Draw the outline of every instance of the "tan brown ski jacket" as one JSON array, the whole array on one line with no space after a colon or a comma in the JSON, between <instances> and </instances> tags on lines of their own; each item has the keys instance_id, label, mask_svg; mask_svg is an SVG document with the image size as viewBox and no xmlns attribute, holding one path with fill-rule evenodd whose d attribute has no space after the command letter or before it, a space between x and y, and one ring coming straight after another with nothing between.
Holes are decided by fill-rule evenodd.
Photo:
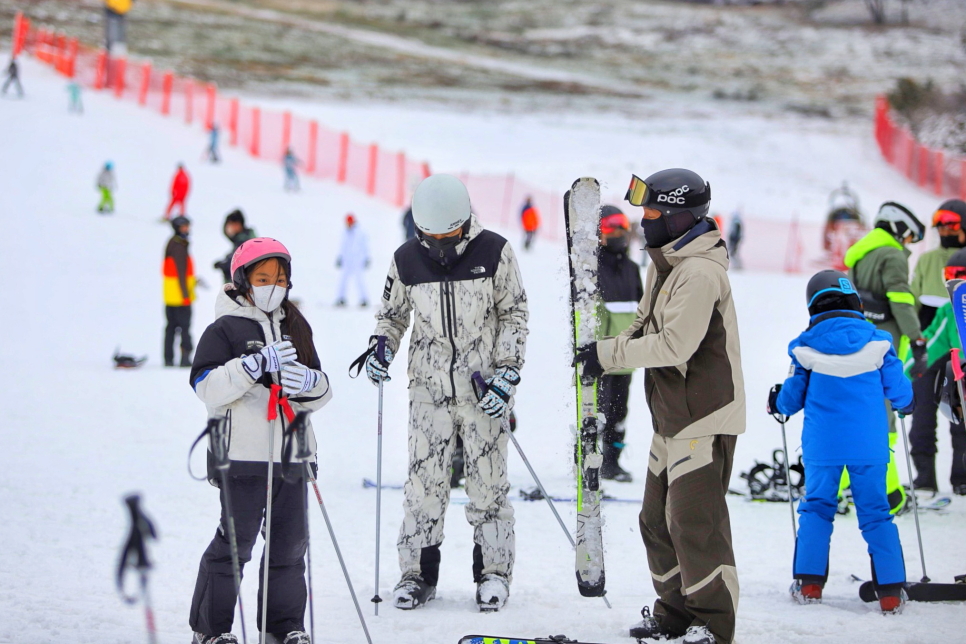
<instances>
[{"instance_id":1,"label":"tan brown ski jacket","mask_svg":"<svg viewBox=\"0 0 966 644\"><path fill-rule=\"evenodd\" d=\"M705 219L684 236L659 249L647 249L653 261L647 272L644 297L638 307L634 323L617 337L600 341L597 346L599 362L607 372L630 368L646 368L645 387L655 433L667 438L695 438L719 434L741 434L746 430L745 400L736 315L728 275L729 257L719 231L711 221Z\"/></svg>"}]
</instances>

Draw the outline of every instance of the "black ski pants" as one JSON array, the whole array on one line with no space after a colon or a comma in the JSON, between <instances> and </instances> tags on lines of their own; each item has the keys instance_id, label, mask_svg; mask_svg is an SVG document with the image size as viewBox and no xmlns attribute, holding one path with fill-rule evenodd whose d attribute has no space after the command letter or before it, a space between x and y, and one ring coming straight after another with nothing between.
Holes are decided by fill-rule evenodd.
<instances>
[{"instance_id":1,"label":"black ski pants","mask_svg":"<svg viewBox=\"0 0 966 644\"><path fill-rule=\"evenodd\" d=\"M192 339L190 334L191 314L191 306L166 306L166 326L164 340L164 360L166 365L171 366L174 360L174 342L176 333L180 333L181 361L181 366L190 366L193 347Z\"/></svg>"},{"instance_id":2,"label":"black ski pants","mask_svg":"<svg viewBox=\"0 0 966 644\"><path fill-rule=\"evenodd\" d=\"M273 479L272 518L268 590L267 629L268 633L287 633L294 630L304 630L304 618L307 596L305 580L305 557L308 540L306 532L306 484L304 480L286 484L280 476ZM191 607L189 623L193 630L209 636L231 632L236 600L224 493L221 493L221 521L211 542L202 557ZM240 566L242 570L251 557L253 547L264 522L267 482L266 476L229 476L229 481ZM258 577L257 625L261 626L264 561L263 554Z\"/></svg>"},{"instance_id":3,"label":"black ski pants","mask_svg":"<svg viewBox=\"0 0 966 644\"><path fill-rule=\"evenodd\" d=\"M938 406L934 391L934 383L939 374L944 373L949 358L936 361L920 378L913 380L913 385L916 401L916 408L913 415L910 433L911 452L913 456L925 456L934 457L937 452L937 416ZM962 424L949 423L953 453L950 481L952 485L966 484L966 464L963 459L966 455L966 427Z\"/></svg>"},{"instance_id":4,"label":"black ski pants","mask_svg":"<svg viewBox=\"0 0 966 644\"><path fill-rule=\"evenodd\" d=\"M629 393L632 375L628 374L621 375L604 375L598 381L598 410L605 415L605 427L602 433L602 443L606 446L612 446L622 450L625 435L624 424L628 411Z\"/></svg>"}]
</instances>

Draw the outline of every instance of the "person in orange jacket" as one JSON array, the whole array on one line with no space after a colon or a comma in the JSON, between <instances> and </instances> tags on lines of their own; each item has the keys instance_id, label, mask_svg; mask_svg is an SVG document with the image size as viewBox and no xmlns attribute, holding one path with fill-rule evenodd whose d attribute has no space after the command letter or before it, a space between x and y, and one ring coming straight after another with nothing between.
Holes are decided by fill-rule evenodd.
<instances>
[{"instance_id":1,"label":"person in orange jacket","mask_svg":"<svg viewBox=\"0 0 966 644\"><path fill-rule=\"evenodd\" d=\"M165 215L165 220L170 220L172 211L176 205L180 207L180 215L185 216L185 203L190 187L190 179L181 162L177 167L177 171L174 177L171 188L171 200L167 208Z\"/></svg>"},{"instance_id":2,"label":"person in orange jacket","mask_svg":"<svg viewBox=\"0 0 966 644\"><path fill-rule=\"evenodd\" d=\"M190 333L191 313L191 306L195 299L195 288L198 281L194 272L193 261L188 252L190 226L190 222L185 216L178 216L170 221L175 234L169 239L165 252L163 267L163 291L167 323L164 339L164 366L174 366L174 339L176 334L180 333L181 345L181 356L180 367L191 367L193 346Z\"/></svg>"},{"instance_id":3,"label":"person in orange jacket","mask_svg":"<svg viewBox=\"0 0 966 644\"><path fill-rule=\"evenodd\" d=\"M531 197L527 195L521 211L521 221L525 233L524 244L524 249L528 251L532 244L537 230L539 226L539 213L532 203Z\"/></svg>"}]
</instances>

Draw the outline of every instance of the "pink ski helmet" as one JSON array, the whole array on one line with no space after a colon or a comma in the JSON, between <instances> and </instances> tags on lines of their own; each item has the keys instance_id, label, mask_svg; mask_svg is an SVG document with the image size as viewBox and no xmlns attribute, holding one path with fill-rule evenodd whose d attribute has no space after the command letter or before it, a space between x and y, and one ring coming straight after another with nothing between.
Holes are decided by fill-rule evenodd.
<instances>
[{"instance_id":1,"label":"pink ski helmet","mask_svg":"<svg viewBox=\"0 0 966 644\"><path fill-rule=\"evenodd\" d=\"M233 284L238 288L245 288L247 284L245 272L248 267L263 260L275 257L285 261L287 269L290 273L291 256L285 246L280 242L271 238L262 237L248 240L241 244L233 254L230 267Z\"/></svg>"}]
</instances>

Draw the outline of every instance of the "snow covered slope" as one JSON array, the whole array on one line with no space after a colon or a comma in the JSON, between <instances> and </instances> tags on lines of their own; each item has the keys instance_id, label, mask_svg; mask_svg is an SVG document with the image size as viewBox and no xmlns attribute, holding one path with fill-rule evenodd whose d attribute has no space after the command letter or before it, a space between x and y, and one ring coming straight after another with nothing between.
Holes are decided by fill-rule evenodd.
<instances>
[{"instance_id":1,"label":"snow covered slope","mask_svg":"<svg viewBox=\"0 0 966 644\"><path fill-rule=\"evenodd\" d=\"M228 150L220 167L198 162L206 141L200 133L104 96L86 95L84 117L68 116L64 81L25 59L26 101L0 100L4 136L0 167L0 257L4 259L0 450L0 642L120 643L145 641L142 612L122 604L113 587L117 552L127 528L121 495L137 489L159 529L152 588L161 642L187 642L187 617L198 561L216 526L219 505L214 487L192 481L185 470L187 448L205 423L204 408L189 389L186 370L159 368L163 318L160 266L169 227L158 222L176 162L185 161L194 180L189 206L194 223L192 249L198 272L214 286L219 275L210 266L230 249L220 230L224 214L240 205L258 232L282 240L294 252L294 294L303 302L336 397L315 419L323 460L319 482L361 600L372 596L375 496L360 483L375 472L375 387L346 377L348 365L364 348L373 325L372 311L334 309L336 271L334 262L344 215L352 210L370 236L374 253L369 296L378 297L391 253L401 240L398 212L333 184L307 181L300 195L283 193L281 171ZM591 641L622 642L641 606L654 600L634 503L604 506L609 596L614 608L577 596L570 549L544 504L517 502L517 564L508 607L494 616L476 613L471 580L471 533L457 505L450 514L437 602L410 614L386 607L369 621L375 643L447 644L470 632L531 636L561 633ZM735 500L730 505L742 595L737 634L741 643L956 641L962 637L966 608L958 605L910 605L902 616L885 618L859 600L850 572L868 578L868 559L853 516L837 519L826 604L799 608L788 599L792 545L787 507ZM532 308L528 356L518 399L519 440L549 490L560 495L572 492L571 408L566 260L562 245L540 244L520 261ZM749 397L749 431L739 441L734 476L781 444L777 426L763 411L765 391L787 373L786 343L805 325L804 276L736 274L734 280ZM311 509L318 642L344 644L364 641L318 511ZM947 514L922 517L930 575L944 582L965 571L966 503L957 498ZM405 479L406 390L403 364L397 364L387 390L384 479L396 483ZM633 390L626 465L642 482L605 486L616 497L641 498L650 432L639 379ZM401 492L387 491L384 498L382 595L396 582L394 533L401 519ZM120 186L115 216L97 216L94 177L107 159L114 161ZM920 577L912 516L898 519L911 580ZM193 315L195 339L213 318L214 290L202 291ZM113 372L110 357L115 347L150 358L138 371ZM250 640L254 631L255 576L251 568L243 586ZM510 476L514 487L532 486L522 462L511 453ZM948 436L940 430L940 477L948 478ZM707 153L724 166L735 146L723 144ZM800 420L790 422L790 445L798 446ZM789 187L806 193L811 177L803 176ZM574 525L573 507L560 507L567 524Z\"/></svg>"}]
</instances>

